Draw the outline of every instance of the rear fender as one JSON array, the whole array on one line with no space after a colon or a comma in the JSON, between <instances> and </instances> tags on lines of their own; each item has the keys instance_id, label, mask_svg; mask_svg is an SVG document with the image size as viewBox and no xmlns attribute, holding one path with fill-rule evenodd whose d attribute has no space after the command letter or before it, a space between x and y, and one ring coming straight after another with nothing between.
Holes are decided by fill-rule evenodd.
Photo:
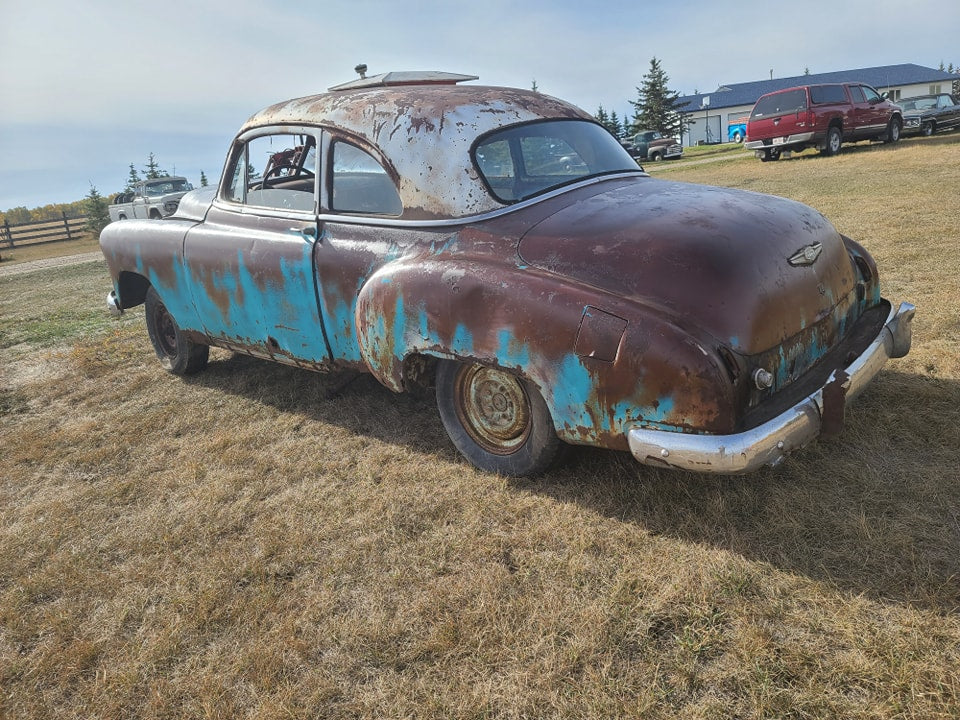
<instances>
[{"instance_id":1,"label":"rear fender","mask_svg":"<svg viewBox=\"0 0 960 720\"><path fill-rule=\"evenodd\" d=\"M512 267L484 262L485 258L434 260L399 261L380 268L360 290L355 318L361 354L371 373L386 386L399 392L414 378L404 378L405 360L413 355L468 360L509 370L537 385L549 409L558 435L567 442L627 450L626 433L632 423L662 429L723 431L735 424L733 383L712 342L695 340L690 334L664 320L641 314L643 309L594 289L520 264Z\"/></svg>"}]
</instances>

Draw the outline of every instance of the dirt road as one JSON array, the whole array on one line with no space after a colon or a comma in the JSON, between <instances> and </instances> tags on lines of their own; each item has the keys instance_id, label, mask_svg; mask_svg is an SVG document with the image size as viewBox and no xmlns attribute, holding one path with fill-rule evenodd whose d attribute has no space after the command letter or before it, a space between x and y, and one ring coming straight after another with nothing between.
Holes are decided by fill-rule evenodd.
<instances>
[{"instance_id":1,"label":"dirt road","mask_svg":"<svg viewBox=\"0 0 960 720\"><path fill-rule=\"evenodd\" d=\"M0 264L0 277L22 274L39 270L85 263L104 259L100 250L87 253L30 261L14 264Z\"/></svg>"}]
</instances>

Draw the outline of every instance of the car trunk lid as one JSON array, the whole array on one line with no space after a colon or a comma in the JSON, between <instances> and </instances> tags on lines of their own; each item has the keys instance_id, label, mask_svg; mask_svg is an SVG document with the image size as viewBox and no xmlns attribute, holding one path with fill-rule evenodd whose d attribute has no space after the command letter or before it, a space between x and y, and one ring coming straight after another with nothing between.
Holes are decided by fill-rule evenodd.
<instances>
[{"instance_id":1,"label":"car trunk lid","mask_svg":"<svg viewBox=\"0 0 960 720\"><path fill-rule=\"evenodd\" d=\"M794 337L811 335L807 329L824 322L842 327L847 317L837 318L836 308L856 293L856 272L839 234L819 212L793 201L749 192L642 178L584 198L550 215L525 232L518 249L527 264L606 290L614 295L656 309L683 327L708 333L724 346L745 357L768 352ZM826 344L837 332L812 333L818 344ZM816 361L816 348L800 348L795 352L812 354L803 366Z\"/></svg>"}]
</instances>

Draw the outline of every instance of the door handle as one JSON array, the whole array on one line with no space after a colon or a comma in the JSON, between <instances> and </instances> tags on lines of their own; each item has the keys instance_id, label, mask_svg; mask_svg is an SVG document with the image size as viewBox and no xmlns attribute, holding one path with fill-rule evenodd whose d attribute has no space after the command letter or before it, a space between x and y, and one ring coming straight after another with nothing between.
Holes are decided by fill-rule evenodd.
<instances>
[{"instance_id":1,"label":"door handle","mask_svg":"<svg viewBox=\"0 0 960 720\"><path fill-rule=\"evenodd\" d=\"M317 236L317 230L315 226L309 226L305 228L292 227L288 229L290 232L299 234L310 238L315 240Z\"/></svg>"}]
</instances>

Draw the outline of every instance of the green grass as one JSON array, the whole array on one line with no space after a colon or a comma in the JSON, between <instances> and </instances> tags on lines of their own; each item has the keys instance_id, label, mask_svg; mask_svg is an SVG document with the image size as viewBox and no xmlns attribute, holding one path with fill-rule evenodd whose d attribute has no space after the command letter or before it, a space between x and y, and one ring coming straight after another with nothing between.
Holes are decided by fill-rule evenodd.
<instances>
[{"instance_id":1,"label":"green grass","mask_svg":"<svg viewBox=\"0 0 960 720\"><path fill-rule=\"evenodd\" d=\"M715 478L643 467L624 454L575 448L566 463L541 477L514 481L480 472L460 459L445 436L430 396L396 396L365 376L334 393L342 381L213 350L208 371L183 381L161 371L136 310L119 322L93 320L111 283L101 263L0 278L0 589L0 718L386 718L952 718L960 715L960 307L957 292L960 135L892 147L857 146L832 159L809 155L763 164L749 156L696 165L663 163L662 178L736 186L795 197L821 210L877 257L886 295L918 304L913 352L889 365L849 411L844 431L752 476Z\"/></svg>"}]
</instances>

